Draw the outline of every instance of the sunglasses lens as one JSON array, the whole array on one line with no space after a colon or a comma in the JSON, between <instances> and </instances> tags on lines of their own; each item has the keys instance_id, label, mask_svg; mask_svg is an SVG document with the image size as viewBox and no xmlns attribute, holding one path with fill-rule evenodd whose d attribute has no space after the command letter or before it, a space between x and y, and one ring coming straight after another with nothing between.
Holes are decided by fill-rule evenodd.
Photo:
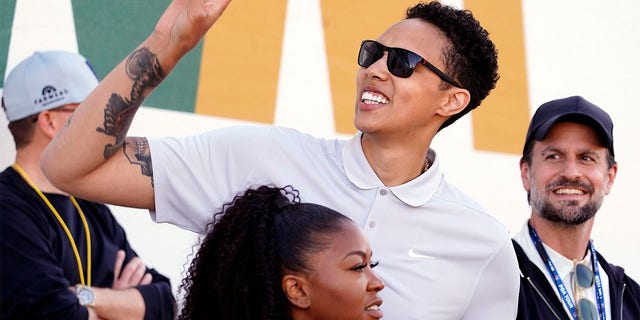
<instances>
[{"instance_id":1,"label":"sunglasses lens","mask_svg":"<svg viewBox=\"0 0 640 320\"><path fill-rule=\"evenodd\" d=\"M390 73L398 77L405 78L410 77L417 62L410 63L415 60L419 61L420 57L409 51L397 48L386 48L377 42L369 40L362 42L358 57L358 64L362 67L367 68L383 57L385 50L388 50L387 67Z\"/></svg>"},{"instance_id":2,"label":"sunglasses lens","mask_svg":"<svg viewBox=\"0 0 640 320\"><path fill-rule=\"evenodd\" d=\"M411 65L409 59L409 55L413 53L399 48L395 48L390 50L387 59L387 66L390 73L398 77L406 78L410 77L416 64Z\"/></svg>"},{"instance_id":3,"label":"sunglasses lens","mask_svg":"<svg viewBox=\"0 0 640 320\"><path fill-rule=\"evenodd\" d=\"M376 42L372 41L364 41L361 46L358 57L358 64L362 67L366 68L370 66L382 57L384 53L384 49L377 44Z\"/></svg>"},{"instance_id":4,"label":"sunglasses lens","mask_svg":"<svg viewBox=\"0 0 640 320\"><path fill-rule=\"evenodd\" d=\"M594 275L591 269L587 266L583 264L577 264L576 267L576 277L578 285L583 288L589 288L593 285L594 281Z\"/></svg>"},{"instance_id":5,"label":"sunglasses lens","mask_svg":"<svg viewBox=\"0 0 640 320\"><path fill-rule=\"evenodd\" d=\"M590 301L586 299L581 299L579 302L579 319L584 320L596 320L598 319L598 315L594 304Z\"/></svg>"}]
</instances>

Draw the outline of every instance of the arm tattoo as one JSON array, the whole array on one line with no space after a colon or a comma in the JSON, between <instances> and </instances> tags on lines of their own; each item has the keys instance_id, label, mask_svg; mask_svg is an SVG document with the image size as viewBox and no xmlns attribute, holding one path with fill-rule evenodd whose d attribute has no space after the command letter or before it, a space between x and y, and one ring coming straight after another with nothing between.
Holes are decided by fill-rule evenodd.
<instances>
[{"instance_id":1,"label":"arm tattoo","mask_svg":"<svg viewBox=\"0 0 640 320\"><path fill-rule=\"evenodd\" d=\"M136 137L129 137L125 139L123 147L123 152L124 154L131 164L139 165L141 168L141 172L142 174L151 178L151 182L152 188L154 185L153 178L153 174L152 161L148 141L146 138Z\"/></svg>"},{"instance_id":2,"label":"arm tattoo","mask_svg":"<svg viewBox=\"0 0 640 320\"><path fill-rule=\"evenodd\" d=\"M131 89L130 100L112 92L104 110L104 120L103 124L104 128L98 127L96 131L116 138L114 144L106 144L103 154L105 159L109 158L123 143L136 111L143 101L145 96L149 94L152 89L159 85L165 76L156 55L148 50L148 48L140 48L132 53L127 59L125 66L126 72L128 77L134 81Z\"/></svg>"}]
</instances>

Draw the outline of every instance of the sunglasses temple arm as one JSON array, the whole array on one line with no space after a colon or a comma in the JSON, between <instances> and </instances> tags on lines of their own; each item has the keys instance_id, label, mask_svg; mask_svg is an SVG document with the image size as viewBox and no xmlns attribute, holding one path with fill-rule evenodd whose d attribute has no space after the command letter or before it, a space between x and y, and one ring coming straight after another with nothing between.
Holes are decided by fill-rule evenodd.
<instances>
[{"instance_id":1,"label":"sunglasses temple arm","mask_svg":"<svg viewBox=\"0 0 640 320\"><path fill-rule=\"evenodd\" d=\"M423 59L422 64L436 74L444 81L454 86L459 88L463 88L463 87L444 73L441 71L436 67L427 61Z\"/></svg>"}]
</instances>

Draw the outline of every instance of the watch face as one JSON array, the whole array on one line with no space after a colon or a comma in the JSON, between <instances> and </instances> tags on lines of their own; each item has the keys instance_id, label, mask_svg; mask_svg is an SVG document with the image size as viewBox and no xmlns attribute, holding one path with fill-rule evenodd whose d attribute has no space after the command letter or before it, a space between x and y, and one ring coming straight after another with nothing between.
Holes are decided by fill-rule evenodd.
<instances>
[{"instance_id":1,"label":"watch face","mask_svg":"<svg viewBox=\"0 0 640 320\"><path fill-rule=\"evenodd\" d=\"M76 295L79 300L79 303L84 306L93 306L94 300L94 294L90 287L83 286L78 286L77 288Z\"/></svg>"}]
</instances>

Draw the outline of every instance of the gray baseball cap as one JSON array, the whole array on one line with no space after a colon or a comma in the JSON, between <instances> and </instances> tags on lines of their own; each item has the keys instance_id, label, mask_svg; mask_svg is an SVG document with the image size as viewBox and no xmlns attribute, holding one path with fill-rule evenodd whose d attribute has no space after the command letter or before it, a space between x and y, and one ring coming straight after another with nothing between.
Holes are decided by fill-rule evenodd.
<instances>
[{"instance_id":1,"label":"gray baseball cap","mask_svg":"<svg viewBox=\"0 0 640 320\"><path fill-rule=\"evenodd\" d=\"M62 51L45 51L36 52L26 59L22 61L10 72L5 81L3 91L2 104L9 122L19 120L43 111L74 103L81 103L97 85L99 81L90 63L81 55L74 53Z\"/></svg>"}]
</instances>

